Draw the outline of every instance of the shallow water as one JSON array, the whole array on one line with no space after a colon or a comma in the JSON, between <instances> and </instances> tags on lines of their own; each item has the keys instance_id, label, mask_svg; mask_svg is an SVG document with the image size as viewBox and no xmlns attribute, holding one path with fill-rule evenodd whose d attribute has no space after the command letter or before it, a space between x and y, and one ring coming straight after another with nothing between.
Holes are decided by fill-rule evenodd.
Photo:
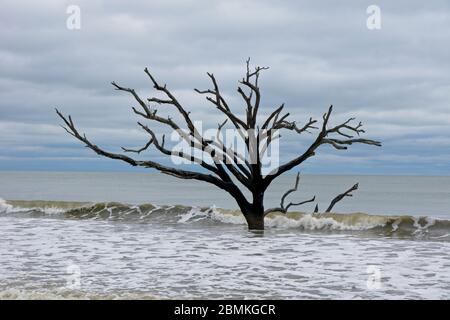
<instances>
[{"instance_id":1,"label":"shallow water","mask_svg":"<svg viewBox=\"0 0 450 320\"><path fill-rule=\"evenodd\" d=\"M44 216L42 212L18 210L0 216L0 230L3 240L0 246L0 298L179 298L284 299L307 298L427 298L450 299L450 273L446 271L450 266L450 241L426 240L420 237L397 238L380 233L383 229L371 232L365 230L333 229L331 225L309 229L307 223L302 228L275 223L276 217L268 219L268 227L264 234L248 232L239 216L207 210L168 207L165 213L154 211L149 214L142 213L133 218L119 219L127 210L111 216L112 210L106 215L99 214L84 216L87 211L67 216L54 208ZM72 281L79 278L79 285Z\"/></svg>"},{"instance_id":2,"label":"shallow water","mask_svg":"<svg viewBox=\"0 0 450 320\"><path fill-rule=\"evenodd\" d=\"M8 198L42 199L42 195L53 193L55 199L65 194L71 197L66 199L86 202L16 201L0 200L0 299L58 299L62 298L101 299L208 298L257 299L269 298L292 299L300 298L373 299L450 299L450 223L443 213L439 220L428 215L418 217L424 206L408 216L389 215L381 210L380 215L362 213L319 215L293 213L286 216L277 214L267 217L265 234L248 232L240 212L208 206L172 206L149 204L135 205L138 201L120 199L123 203L92 203L93 199L103 199L110 185L100 178L95 188L104 191L94 194L92 185L87 187L88 191L80 189L81 181L72 181L80 191L71 194L65 190L54 191L52 182L45 184L36 178L36 187L32 182L17 184L7 192ZM433 206L434 213L441 212L442 201ZM338 184L329 177L328 189ZM354 200L345 200L346 206ZM88 192L91 196L79 196ZM65 179L63 185L71 184Z\"/></svg>"}]
</instances>

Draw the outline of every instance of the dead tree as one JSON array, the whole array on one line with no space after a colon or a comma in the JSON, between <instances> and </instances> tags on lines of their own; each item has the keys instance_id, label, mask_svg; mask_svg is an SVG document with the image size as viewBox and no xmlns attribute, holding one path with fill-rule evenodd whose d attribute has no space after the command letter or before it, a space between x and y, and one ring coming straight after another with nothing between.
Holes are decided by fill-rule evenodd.
<instances>
[{"instance_id":1,"label":"dead tree","mask_svg":"<svg viewBox=\"0 0 450 320\"><path fill-rule=\"evenodd\" d=\"M331 105L324 114L320 126L318 121L311 118L299 127L295 121L288 121L289 113L284 113L284 103L276 109L267 117L258 123L258 117L261 101L261 94L258 82L261 72L268 67L257 67L251 70L247 59L245 76L240 80L237 90L244 102L245 110L243 117L233 112L219 88L218 82L213 74L207 73L212 83L212 88L205 90L194 89L199 94L206 95L206 100L224 115L225 120L218 125L217 135L215 139L205 139L195 126L190 114L165 84L160 84L146 67L144 71L157 91L163 94L163 98L153 97L143 100L134 89L111 82L115 89L130 94L139 107L132 107L133 112L149 122L156 122L176 131L181 138L194 150L200 151L203 157L196 157L189 152L171 150L165 146L164 135L160 140L154 131L141 121L137 123L149 136L148 142L139 149L122 148L125 153L141 153L152 146L162 154L184 158L204 168L200 171L192 171L179 167L165 165L151 160L140 160L121 153L109 152L94 144L82 133L78 131L71 116L65 116L59 110L55 110L65 124L64 129L70 134L98 154L108 158L120 160L134 166L156 169L159 172L183 179L194 179L210 183L230 194L236 201L247 222L249 229L264 230L264 216L275 211L286 213L290 207L312 202L315 198L285 205L286 196L298 189L299 177L298 174L294 188L285 193L278 208L264 210L264 194L270 184L279 176L299 166L308 159L315 155L320 146L329 145L338 150L345 150L349 145L358 144L381 146L380 142L359 137L364 131L361 123L354 124L354 117L334 126L330 125L330 119L333 109ZM313 130L319 131L306 150L297 156L267 173L263 175L261 159L272 143L280 137L277 132L285 130L298 134L309 133ZM227 123L231 125L245 144L245 153L240 152L231 146L227 146L222 140L219 134ZM151 103L164 106L173 106L183 119L183 125L179 125L170 117L160 116L157 109L150 107ZM336 203L356 188L352 189L334 199L327 211L331 210ZM244 194L243 188L247 188L251 195L249 200Z\"/></svg>"}]
</instances>

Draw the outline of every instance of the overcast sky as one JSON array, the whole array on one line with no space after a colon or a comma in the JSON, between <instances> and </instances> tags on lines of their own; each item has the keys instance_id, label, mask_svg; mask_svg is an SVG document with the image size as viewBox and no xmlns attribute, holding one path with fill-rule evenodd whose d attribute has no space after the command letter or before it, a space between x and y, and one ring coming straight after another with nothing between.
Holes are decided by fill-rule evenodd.
<instances>
[{"instance_id":1,"label":"overcast sky","mask_svg":"<svg viewBox=\"0 0 450 320\"><path fill-rule=\"evenodd\" d=\"M193 88L207 89L210 85L205 72L214 72L234 111L241 112L244 107L236 91L237 83L244 71L246 57L251 57L253 63L271 68L262 74L260 82L263 98L262 112L266 113L284 101L293 118L301 124L311 116L318 117L333 103L335 110L334 123L353 115L364 123L368 137L383 141L383 148L354 145L348 153L325 146L303 168L304 172L317 173L408 174L449 175L450 168L450 1L345 1L345 5L334 1L161 1L1 1L0 10L0 170L136 170L124 164L100 158L64 132L54 112L55 106L73 116L80 128L96 143L115 152L122 146L135 147L145 143L146 135L136 127L137 116L132 113L133 100L126 94L112 90L111 81L134 88L145 97L155 95L143 71L147 65L160 81L167 84L196 119L204 119L204 126L214 126L224 119L210 104L193 92ZM288 135L281 143L281 162L302 151L308 142ZM373 3L381 8L381 30L369 30L366 24L367 16L366 9ZM67 29L68 5L78 5L81 10L81 29ZM146 156L159 159L155 153L150 152Z\"/></svg>"}]
</instances>

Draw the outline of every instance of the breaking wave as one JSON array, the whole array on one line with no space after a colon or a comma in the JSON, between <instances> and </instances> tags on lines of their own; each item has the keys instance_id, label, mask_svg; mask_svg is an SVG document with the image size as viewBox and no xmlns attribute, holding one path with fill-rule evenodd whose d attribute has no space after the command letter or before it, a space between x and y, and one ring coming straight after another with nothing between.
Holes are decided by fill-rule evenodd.
<instances>
[{"instance_id":1,"label":"breaking wave","mask_svg":"<svg viewBox=\"0 0 450 320\"><path fill-rule=\"evenodd\" d=\"M154 300L169 299L169 296L157 295L145 292L130 292L126 291L106 292L94 292L78 289L71 289L55 285L37 286L27 286L26 284L15 281L5 280L0 281L0 300ZM180 296L180 299L185 297Z\"/></svg>"},{"instance_id":2,"label":"breaking wave","mask_svg":"<svg viewBox=\"0 0 450 320\"><path fill-rule=\"evenodd\" d=\"M167 299L166 297L160 297L144 294L105 294L87 293L82 291L60 290L38 290L28 289L30 290L22 289L10 288L8 289L0 290L0 300L144 300Z\"/></svg>"},{"instance_id":3,"label":"breaking wave","mask_svg":"<svg viewBox=\"0 0 450 320\"><path fill-rule=\"evenodd\" d=\"M224 224L245 225L245 220L239 210L230 210L213 207L194 207L178 205L173 206L148 204L132 205L116 202L89 203L85 202L49 201L11 201L0 199L0 214L34 217L50 217L81 220L86 219L149 223L156 223L161 222L179 224ZM272 213L265 218L265 224L268 229L292 229L315 232L360 232L393 237L409 237L450 241L450 220L403 215L375 215L364 213L357 213L339 214L335 213L315 214L310 214L298 212L293 212L288 214Z\"/></svg>"}]
</instances>

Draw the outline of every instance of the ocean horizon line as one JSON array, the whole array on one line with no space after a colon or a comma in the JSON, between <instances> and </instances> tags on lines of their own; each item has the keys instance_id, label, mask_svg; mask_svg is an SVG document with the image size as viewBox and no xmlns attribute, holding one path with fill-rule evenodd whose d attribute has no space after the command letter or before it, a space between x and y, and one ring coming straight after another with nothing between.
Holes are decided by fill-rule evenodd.
<instances>
[{"instance_id":1,"label":"ocean horizon line","mask_svg":"<svg viewBox=\"0 0 450 320\"><path fill-rule=\"evenodd\" d=\"M308 172L298 171L293 170L286 173L285 175L295 176L299 172L300 172L302 176L332 176L345 177L356 176L363 177L367 176L388 177L436 177L445 178L450 177L450 174L424 174L418 173L414 174L410 173L346 173L335 173L313 172ZM135 171L131 170L26 170L6 170L0 169L0 174L5 173L81 173L90 173L88 174L97 173L109 173L132 174L151 174L159 175L163 174L155 170L139 170Z\"/></svg>"}]
</instances>

